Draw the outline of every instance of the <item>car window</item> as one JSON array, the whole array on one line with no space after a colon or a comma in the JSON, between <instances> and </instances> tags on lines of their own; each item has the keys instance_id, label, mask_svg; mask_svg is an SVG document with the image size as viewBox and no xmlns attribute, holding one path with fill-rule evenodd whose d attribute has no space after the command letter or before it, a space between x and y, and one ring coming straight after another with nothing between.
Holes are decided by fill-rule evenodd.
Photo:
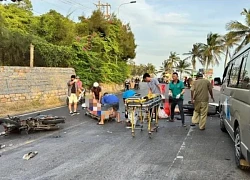
<instances>
[{"instance_id":1,"label":"car window","mask_svg":"<svg viewBox=\"0 0 250 180\"><path fill-rule=\"evenodd\" d=\"M228 85L230 87L234 87L235 89L238 85L239 79L240 70L242 63L242 58L244 57L240 56L238 57L233 61L232 66L230 72L229 80Z\"/></svg>"},{"instance_id":2,"label":"car window","mask_svg":"<svg viewBox=\"0 0 250 180\"><path fill-rule=\"evenodd\" d=\"M249 75L250 67L250 54L248 51L245 55L244 53L244 61L241 69L240 76L239 84L239 88L246 89L250 89L250 76L249 78L250 74Z\"/></svg>"}]
</instances>

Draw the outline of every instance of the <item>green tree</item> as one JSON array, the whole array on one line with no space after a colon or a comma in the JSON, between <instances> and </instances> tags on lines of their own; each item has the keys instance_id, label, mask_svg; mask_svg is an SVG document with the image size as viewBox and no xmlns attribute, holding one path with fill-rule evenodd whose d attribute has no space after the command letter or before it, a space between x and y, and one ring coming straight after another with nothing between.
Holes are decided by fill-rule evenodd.
<instances>
[{"instance_id":1,"label":"green tree","mask_svg":"<svg viewBox=\"0 0 250 180\"><path fill-rule=\"evenodd\" d=\"M39 21L37 25L37 35L40 37L44 38L47 42L58 45L67 45L72 44L73 41L75 37L75 24L70 20L54 10L51 10L47 13L42 15L39 19Z\"/></svg>"},{"instance_id":2,"label":"green tree","mask_svg":"<svg viewBox=\"0 0 250 180\"><path fill-rule=\"evenodd\" d=\"M187 60L185 59L183 60L179 60L176 66L175 65L176 70L180 73L180 79L182 79L182 75L183 73L190 74L192 70L191 65L191 63L187 62Z\"/></svg>"},{"instance_id":3,"label":"green tree","mask_svg":"<svg viewBox=\"0 0 250 180\"><path fill-rule=\"evenodd\" d=\"M230 59L231 57L230 51L233 47L238 46L238 42L240 41L240 38L236 36L235 36L231 33L226 33L228 34L224 35L223 40L223 45L225 49L225 55L224 68L226 67L227 63L228 56Z\"/></svg>"},{"instance_id":4,"label":"green tree","mask_svg":"<svg viewBox=\"0 0 250 180\"><path fill-rule=\"evenodd\" d=\"M151 74L155 75L157 72L156 67L151 63L149 63L145 65L145 70L144 71L150 74Z\"/></svg>"},{"instance_id":5,"label":"green tree","mask_svg":"<svg viewBox=\"0 0 250 180\"><path fill-rule=\"evenodd\" d=\"M180 59L179 55L175 52L170 52L170 54L167 60L169 69L173 72L174 72L174 68L178 63L180 60Z\"/></svg>"},{"instance_id":6,"label":"green tree","mask_svg":"<svg viewBox=\"0 0 250 180\"><path fill-rule=\"evenodd\" d=\"M65 17L54 10L52 10L40 16L35 16L32 12L32 5L30 0L25 0L19 3L9 3L5 5L0 5L0 65L29 65L29 46L32 42L35 46L35 59L34 66L57 67L74 67L77 73L85 81L84 84L91 85L94 81L105 82L121 83L131 73L131 67L127 62L134 59L136 55L135 51L136 47L134 35L132 32L129 24L124 24L117 18L113 15L111 19L107 20L100 11L94 11L90 17L80 16L77 23L70 20L69 15ZM155 71L151 65L136 65L136 69L135 74L141 74L148 68L149 71Z\"/></svg>"},{"instance_id":7,"label":"green tree","mask_svg":"<svg viewBox=\"0 0 250 180\"><path fill-rule=\"evenodd\" d=\"M162 66L160 66L160 70L159 68L158 73L161 73L163 77L166 73L167 73L172 71L170 61L166 60L165 59L162 63Z\"/></svg>"},{"instance_id":8,"label":"green tree","mask_svg":"<svg viewBox=\"0 0 250 180\"><path fill-rule=\"evenodd\" d=\"M205 67L206 71L210 65L211 66L218 65L221 58L220 55L223 54L224 49L223 42L223 37L216 33L209 33L207 36L207 42L206 44L202 44L201 50L202 54L202 58L203 62L202 63Z\"/></svg>"},{"instance_id":9,"label":"green tree","mask_svg":"<svg viewBox=\"0 0 250 180\"><path fill-rule=\"evenodd\" d=\"M185 59L191 59L191 62L193 70L192 70L193 72L197 70L196 69L197 60L202 63L202 44L200 43L195 43L197 44L193 44L193 46L192 50L187 53L182 54L184 55L188 55L189 56Z\"/></svg>"},{"instance_id":10,"label":"green tree","mask_svg":"<svg viewBox=\"0 0 250 180\"><path fill-rule=\"evenodd\" d=\"M245 16L245 24L242 23L238 21L232 21L226 24L226 29L230 31L230 33L232 36L240 38L242 41L238 47L236 48L235 52L239 52L238 51L243 48L242 47L250 42L250 10L248 10L244 8L242 12L241 11L241 15Z\"/></svg>"}]
</instances>

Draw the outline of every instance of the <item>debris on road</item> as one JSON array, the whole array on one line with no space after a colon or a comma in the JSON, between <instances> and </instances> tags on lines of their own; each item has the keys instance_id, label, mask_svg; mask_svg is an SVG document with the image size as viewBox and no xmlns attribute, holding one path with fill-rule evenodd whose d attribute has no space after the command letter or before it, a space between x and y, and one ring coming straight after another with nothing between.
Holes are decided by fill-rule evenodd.
<instances>
[{"instance_id":1,"label":"debris on road","mask_svg":"<svg viewBox=\"0 0 250 180\"><path fill-rule=\"evenodd\" d=\"M111 134L113 132L108 131L106 132Z\"/></svg>"},{"instance_id":2,"label":"debris on road","mask_svg":"<svg viewBox=\"0 0 250 180\"><path fill-rule=\"evenodd\" d=\"M28 160L34 157L38 154L38 151L33 151L35 152L30 152L24 155L23 158L23 159Z\"/></svg>"},{"instance_id":3,"label":"debris on road","mask_svg":"<svg viewBox=\"0 0 250 180\"><path fill-rule=\"evenodd\" d=\"M52 137L56 138L60 138L62 136L60 135L56 135Z\"/></svg>"},{"instance_id":4,"label":"debris on road","mask_svg":"<svg viewBox=\"0 0 250 180\"><path fill-rule=\"evenodd\" d=\"M0 143L0 149L2 149L6 147L5 145L1 145Z\"/></svg>"},{"instance_id":5,"label":"debris on road","mask_svg":"<svg viewBox=\"0 0 250 180\"><path fill-rule=\"evenodd\" d=\"M2 136L6 135L6 132L2 132L1 131L0 136Z\"/></svg>"}]
</instances>

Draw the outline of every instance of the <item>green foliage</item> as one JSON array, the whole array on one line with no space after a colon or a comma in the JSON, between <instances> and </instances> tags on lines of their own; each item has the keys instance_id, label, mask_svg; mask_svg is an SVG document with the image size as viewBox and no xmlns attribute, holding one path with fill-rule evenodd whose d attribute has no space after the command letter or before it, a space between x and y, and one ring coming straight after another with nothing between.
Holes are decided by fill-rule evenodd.
<instances>
[{"instance_id":1,"label":"green foliage","mask_svg":"<svg viewBox=\"0 0 250 180\"><path fill-rule=\"evenodd\" d=\"M149 63L145 65L143 64L136 65L133 61L131 62L129 62L129 68L132 76L141 76L145 73L147 72L148 73L154 75L157 73L156 67L153 64Z\"/></svg>"},{"instance_id":2,"label":"green foliage","mask_svg":"<svg viewBox=\"0 0 250 180\"><path fill-rule=\"evenodd\" d=\"M130 66L127 61L135 58L136 54L135 52L136 46L134 37L129 24L123 25L121 21L114 16L108 20L104 18L103 14L99 11L94 11L90 17L80 16L77 23L72 21L68 18L53 10L40 16L34 16L32 12L32 5L30 0L25 0L18 3L12 3L5 5L0 5L0 65L10 65L29 66L29 48L31 43L35 46L34 63L35 66L56 67L74 67L77 74L82 78L84 85L91 85L94 81L108 83L122 83L131 71ZM152 66L148 67L152 72Z\"/></svg>"}]
</instances>

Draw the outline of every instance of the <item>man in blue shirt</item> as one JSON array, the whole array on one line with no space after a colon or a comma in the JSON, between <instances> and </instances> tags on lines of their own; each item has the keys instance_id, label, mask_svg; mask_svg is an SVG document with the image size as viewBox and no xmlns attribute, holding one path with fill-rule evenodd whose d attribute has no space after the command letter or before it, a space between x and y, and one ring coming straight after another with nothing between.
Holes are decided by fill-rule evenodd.
<instances>
[{"instance_id":1,"label":"man in blue shirt","mask_svg":"<svg viewBox=\"0 0 250 180\"><path fill-rule=\"evenodd\" d=\"M174 121L174 117L175 109L176 105L178 105L181 117L182 123L183 126L186 127L185 123L183 107L183 95L185 92L185 87L183 82L178 79L178 73L174 72L172 76L173 80L170 82L169 87L169 96L172 97L171 110L171 116L170 121L172 122Z\"/></svg>"},{"instance_id":2,"label":"man in blue shirt","mask_svg":"<svg viewBox=\"0 0 250 180\"><path fill-rule=\"evenodd\" d=\"M114 117L118 119L117 120L118 124L120 121L120 116L118 111L119 109L119 99L116 95L112 94L104 93L103 98L102 96L101 102L103 105L102 110L105 111L109 111L112 107L112 113L110 117ZM102 120L100 121L99 125L103 125L104 124L104 120L100 119Z\"/></svg>"}]
</instances>

